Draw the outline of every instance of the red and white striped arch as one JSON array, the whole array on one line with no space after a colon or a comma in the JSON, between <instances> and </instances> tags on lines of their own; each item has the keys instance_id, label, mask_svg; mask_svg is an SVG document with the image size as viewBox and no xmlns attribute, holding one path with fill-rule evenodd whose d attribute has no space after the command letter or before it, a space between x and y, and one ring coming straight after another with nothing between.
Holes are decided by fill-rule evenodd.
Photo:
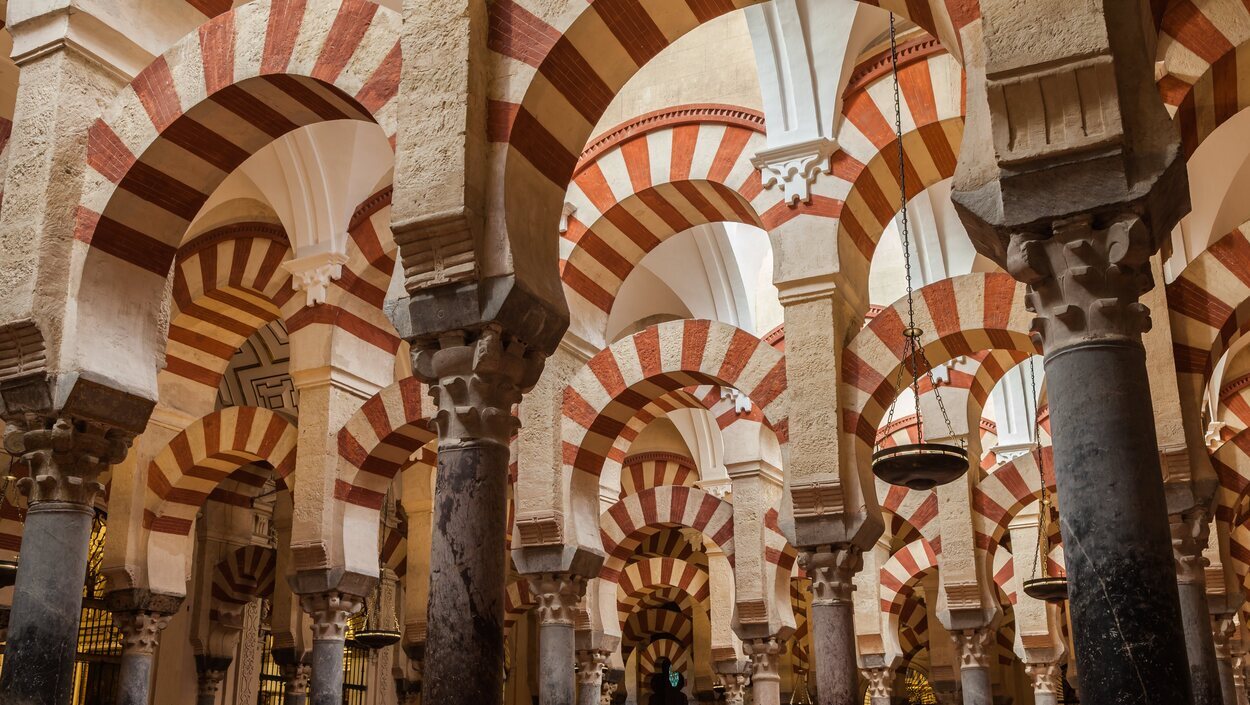
<instances>
[{"instance_id":1,"label":"red and white striped arch","mask_svg":"<svg viewBox=\"0 0 1250 705\"><path fill-rule=\"evenodd\" d=\"M629 564L617 579L617 602L619 623L623 629L631 614L635 613L644 599L660 589L669 588L680 590L688 595L698 604L705 604L710 597L710 586L706 570L693 563L669 557L656 557Z\"/></svg>"},{"instance_id":2,"label":"red and white striped arch","mask_svg":"<svg viewBox=\"0 0 1250 705\"><path fill-rule=\"evenodd\" d=\"M739 8L755 4L760 0L676 0L660 3L637 0L558 0L541 3L531 0L500 0L491 6L489 46L496 58L495 74L514 78L492 84L489 100L490 139L504 158L503 205L514 253L526 250L535 243L523 241L523 234L551 232L558 222L564 193L592 131L620 89L646 63L683 34L708 21ZM878 4L920 21L931 34L942 38L952 50L958 51L958 29L978 14L974 4L958 0L876 0Z\"/></svg>"},{"instance_id":3,"label":"red and white striped arch","mask_svg":"<svg viewBox=\"0 0 1250 705\"><path fill-rule=\"evenodd\" d=\"M85 194L79 206L77 238L134 268L164 278L179 238L219 183L260 148L298 127L331 120L350 119L381 123L389 136L394 133L394 103L399 77L398 15L368 0L256 0L210 20L140 72L89 130Z\"/></svg>"},{"instance_id":4,"label":"red and white striped arch","mask_svg":"<svg viewBox=\"0 0 1250 705\"><path fill-rule=\"evenodd\" d=\"M1250 374L1243 374L1222 384L1219 393L1219 409L1215 420L1226 424L1221 432L1229 431L1235 433L1250 427Z\"/></svg>"},{"instance_id":5,"label":"red and white striped arch","mask_svg":"<svg viewBox=\"0 0 1250 705\"><path fill-rule=\"evenodd\" d=\"M749 158L764 146L763 117L756 112L732 106L698 105L677 107L645 115L611 131L583 155L565 199L575 209L561 238L561 273L567 295L576 310L590 321L582 336L594 340L606 335L607 321L620 287L645 256L669 237L704 223L735 222L762 227L761 215L779 200L775 192L764 192L759 173Z\"/></svg>"},{"instance_id":6,"label":"red and white striped arch","mask_svg":"<svg viewBox=\"0 0 1250 705\"><path fill-rule=\"evenodd\" d=\"M650 691L650 677L660 673L662 669L661 663L666 660L670 663L672 671L684 674L689 674L691 655L691 650L687 645L669 638L661 638L646 645L642 650L639 656L637 671L642 681L642 688L646 691ZM685 675L688 680L690 675Z\"/></svg>"},{"instance_id":7,"label":"red and white striped arch","mask_svg":"<svg viewBox=\"0 0 1250 705\"><path fill-rule=\"evenodd\" d=\"M632 443L647 426L657 419L676 409L702 409L706 408L693 391L681 389L663 395L649 402L629 419L619 433L608 454L608 462L623 464Z\"/></svg>"},{"instance_id":8,"label":"red and white striped arch","mask_svg":"<svg viewBox=\"0 0 1250 705\"><path fill-rule=\"evenodd\" d=\"M972 491L972 501L975 544L980 551L988 551L999 544L1007 531L1010 523L1021 510L1040 499L1042 477L1038 471L1045 473L1047 486L1051 493L1055 492L1053 472L1053 447L1045 446L1042 451L1043 470L1028 456L1005 463L992 470Z\"/></svg>"},{"instance_id":9,"label":"red and white striped arch","mask_svg":"<svg viewBox=\"0 0 1250 705\"><path fill-rule=\"evenodd\" d=\"M699 475L693 461L688 457L675 453L659 451L650 451L630 456L625 459L621 480L622 488L620 497L661 486L677 486L694 487Z\"/></svg>"},{"instance_id":10,"label":"red and white striped arch","mask_svg":"<svg viewBox=\"0 0 1250 705\"><path fill-rule=\"evenodd\" d=\"M214 569L211 592L214 601L234 605L243 605L254 599L272 595L275 585L276 552L268 546L249 545L231 551Z\"/></svg>"},{"instance_id":11,"label":"red and white striped arch","mask_svg":"<svg viewBox=\"0 0 1250 705\"><path fill-rule=\"evenodd\" d=\"M625 497L604 512L600 521L601 538L607 557L598 577L611 582L619 581L627 562L646 536L640 530L650 527L681 526L698 530L713 544L721 548L732 566L734 560L733 505L699 489L680 486L665 486L648 489Z\"/></svg>"},{"instance_id":12,"label":"red and white striped arch","mask_svg":"<svg viewBox=\"0 0 1250 705\"><path fill-rule=\"evenodd\" d=\"M681 643L689 645L693 644L694 623L690 616L683 612L659 608L648 608L631 614L625 621L622 632L622 649L629 651L658 635L668 635Z\"/></svg>"},{"instance_id":13,"label":"red and white striped arch","mask_svg":"<svg viewBox=\"0 0 1250 705\"><path fill-rule=\"evenodd\" d=\"M646 558L655 557L670 557L685 560L692 560L699 554L691 543L678 529L671 527L660 528L651 527L646 529L639 530L639 534L647 537L640 541L634 552L634 556Z\"/></svg>"},{"instance_id":14,"label":"red and white striped arch","mask_svg":"<svg viewBox=\"0 0 1250 705\"><path fill-rule=\"evenodd\" d=\"M1190 262L1175 280L1166 287L1169 316L1172 330L1174 358L1182 388L1200 404L1215 366L1234 342L1250 328L1250 238L1250 222L1220 238Z\"/></svg>"},{"instance_id":15,"label":"red and white striped arch","mask_svg":"<svg viewBox=\"0 0 1250 705\"><path fill-rule=\"evenodd\" d=\"M923 538L905 545L894 553L880 568L880 605L882 611L896 616L900 613L905 602L914 594L915 583L937 567L937 557L933 547Z\"/></svg>"},{"instance_id":16,"label":"red and white striped arch","mask_svg":"<svg viewBox=\"0 0 1250 705\"><path fill-rule=\"evenodd\" d=\"M902 207L897 138L894 123L894 89L892 76L887 72L846 96L843 106L844 119L837 135L839 149L832 158L832 174L845 183L839 215L838 234L839 263L844 271L857 273L865 283L878 240ZM953 176L963 132L963 70L949 53L935 53L917 61L905 61L900 65L899 80L905 175L909 200L932 185Z\"/></svg>"},{"instance_id":17,"label":"red and white striped arch","mask_svg":"<svg viewBox=\"0 0 1250 705\"><path fill-rule=\"evenodd\" d=\"M340 477L336 480L335 493L337 499L371 509L379 509L393 478L407 464L412 456L436 436L428 427L434 411L432 403L422 384L416 378L408 377L385 388L366 401L338 432L338 449L340 460Z\"/></svg>"},{"instance_id":18,"label":"red and white striped arch","mask_svg":"<svg viewBox=\"0 0 1250 705\"><path fill-rule=\"evenodd\" d=\"M210 401L215 398L221 379L234 355L245 340L266 324L281 317L283 309L293 297L291 278L279 265L290 257L289 240L280 225L250 221L217 228L197 237L179 249L175 260L166 367L157 374L162 383L177 377L191 384L191 388ZM184 386L181 393L192 393Z\"/></svg>"},{"instance_id":19,"label":"red and white striped arch","mask_svg":"<svg viewBox=\"0 0 1250 705\"><path fill-rule=\"evenodd\" d=\"M565 465L597 478L614 442L633 416L650 402L677 389L706 384L734 387L751 398L784 445L787 437L787 400L784 355L754 336L734 326L708 320L683 320L658 324L619 341L596 355L574 376L564 393L562 431Z\"/></svg>"},{"instance_id":20,"label":"red and white striped arch","mask_svg":"<svg viewBox=\"0 0 1250 705\"><path fill-rule=\"evenodd\" d=\"M917 290L915 298L915 324L924 332L918 340L930 365L941 364L955 357L971 355L983 350L1012 350L1034 354L1038 351L1029 334L1032 315L1023 308L1024 287L1004 273L971 273L932 283ZM843 356L841 423L845 433L850 434L853 457L864 466L869 462L878 431L878 426L890 404L901 390L895 384L907 375L898 374L905 369L904 334L905 300L882 310L852 339Z\"/></svg>"},{"instance_id":21,"label":"red and white striped arch","mask_svg":"<svg viewBox=\"0 0 1250 705\"><path fill-rule=\"evenodd\" d=\"M1192 155L1199 145L1223 123L1250 103L1250 88L1239 74L1245 74L1250 56L1250 10L1241 3L1197 0L1171 0L1161 22L1156 55L1167 71L1158 82L1159 90L1179 127L1186 154Z\"/></svg>"},{"instance_id":22,"label":"red and white striped arch","mask_svg":"<svg viewBox=\"0 0 1250 705\"><path fill-rule=\"evenodd\" d=\"M144 526L152 532L187 536L197 512L217 486L241 469L254 463L267 463L279 478L285 478L294 470L297 436L296 426L285 417L269 410L253 407L228 407L200 419L173 438L154 458L148 467L148 482L144 510Z\"/></svg>"}]
</instances>

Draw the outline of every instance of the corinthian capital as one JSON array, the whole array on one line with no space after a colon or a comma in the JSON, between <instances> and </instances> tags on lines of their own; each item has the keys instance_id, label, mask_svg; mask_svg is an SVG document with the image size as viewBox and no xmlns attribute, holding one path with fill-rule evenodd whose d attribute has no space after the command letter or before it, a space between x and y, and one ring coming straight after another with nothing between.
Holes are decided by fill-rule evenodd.
<instances>
[{"instance_id":1,"label":"corinthian capital","mask_svg":"<svg viewBox=\"0 0 1250 705\"><path fill-rule=\"evenodd\" d=\"M313 641L334 640L343 640L346 636L346 625L349 618L359 612L363 605L362 597L336 591L329 591L321 593L302 595L300 599L302 609L312 617Z\"/></svg>"},{"instance_id":2,"label":"corinthian capital","mask_svg":"<svg viewBox=\"0 0 1250 705\"><path fill-rule=\"evenodd\" d=\"M1062 692L1060 667L1057 662L1049 663L1025 663L1025 670L1030 679L1034 693L1039 694L1045 693L1058 694Z\"/></svg>"},{"instance_id":3,"label":"corinthian capital","mask_svg":"<svg viewBox=\"0 0 1250 705\"><path fill-rule=\"evenodd\" d=\"M141 610L136 611L113 613L114 623L120 634L124 653L153 655L157 647L160 633L168 624L170 615L150 611Z\"/></svg>"},{"instance_id":4,"label":"corinthian capital","mask_svg":"<svg viewBox=\"0 0 1250 705\"><path fill-rule=\"evenodd\" d=\"M892 698L894 686L894 670L885 666L876 668L860 669L868 683L868 694L873 699L881 698L886 699Z\"/></svg>"},{"instance_id":5,"label":"corinthian capital","mask_svg":"<svg viewBox=\"0 0 1250 705\"><path fill-rule=\"evenodd\" d=\"M863 566L862 550L855 546L846 544L802 552L799 557L800 564L806 571L812 582L812 605L846 604L851 602L854 588L853 578Z\"/></svg>"},{"instance_id":6,"label":"corinthian capital","mask_svg":"<svg viewBox=\"0 0 1250 705\"><path fill-rule=\"evenodd\" d=\"M961 668L989 668L988 650L993 630L987 627L975 629L968 629L952 632L951 636L955 644L957 654Z\"/></svg>"},{"instance_id":7,"label":"corinthian capital","mask_svg":"<svg viewBox=\"0 0 1250 705\"><path fill-rule=\"evenodd\" d=\"M753 680L779 680L780 676L779 671L780 660L785 651L785 644L774 637L746 640L742 645L743 651L750 659Z\"/></svg>"},{"instance_id":8,"label":"corinthian capital","mask_svg":"<svg viewBox=\"0 0 1250 705\"><path fill-rule=\"evenodd\" d=\"M601 683L604 670L610 652L598 649L579 650L575 653L578 666L577 675L577 681L580 687L598 687Z\"/></svg>"},{"instance_id":9,"label":"corinthian capital","mask_svg":"<svg viewBox=\"0 0 1250 705\"><path fill-rule=\"evenodd\" d=\"M27 413L19 418L9 420L4 433L4 449L23 460L30 470L29 476L21 479L17 485L32 505L41 502L67 502L91 506L103 488L98 477L111 465L125 459L132 437L128 434L101 424L81 421L68 416L48 417Z\"/></svg>"},{"instance_id":10,"label":"corinthian capital","mask_svg":"<svg viewBox=\"0 0 1250 705\"><path fill-rule=\"evenodd\" d=\"M505 335L499 327L491 325L473 333L458 331L442 335L436 343L414 352L414 373L429 385L437 408L433 421L439 432L441 448L451 444L484 441L506 446L520 423L512 412L513 406L521 401L522 393L536 383L545 359L544 355Z\"/></svg>"},{"instance_id":11,"label":"corinthian capital","mask_svg":"<svg viewBox=\"0 0 1250 705\"><path fill-rule=\"evenodd\" d=\"M530 590L537 602L537 608L541 624L562 624L572 626L576 618L576 609L586 590L586 578L580 575L565 573L546 573L530 578L528 582Z\"/></svg>"},{"instance_id":12,"label":"corinthian capital","mask_svg":"<svg viewBox=\"0 0 1250 705\"><path fill-rule=\"evenodd\" d=\"M1210 526L1209 513L1203 507L1194 507L1181 514L1170 516L1170 529L1178 583L1189 585L1205 585L1205 569L1211 562L1202 554L1209 542Z\"/></svg>"},{"instance_id":13,"label":"corinthian capital","mask_svg":"<svg viewBox=\"0 0 1250 705\"><path fill-rule=\"evenodd\" d=\"M1157 248L1141 218L1131 212L1097 221L1091 215L1082 215L1053 222L1049 238L1025 231L1012 234L1007 248L1006 269L1018 280L1028 285L1025 307L1035 314L1033 330L1041 339L1047 353L1082 342L1116 340L1137 341L1151 326L1150 311L1137 299L1154 286L1148 259Z\"/></svg>"}]
</instances>

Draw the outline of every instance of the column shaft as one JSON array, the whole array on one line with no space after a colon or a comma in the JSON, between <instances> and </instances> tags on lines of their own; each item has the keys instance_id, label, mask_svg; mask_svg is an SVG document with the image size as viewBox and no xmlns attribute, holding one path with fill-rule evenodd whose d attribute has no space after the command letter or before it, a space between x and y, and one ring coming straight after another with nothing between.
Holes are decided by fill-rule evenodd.
<instances>
[{"instance_id":1,"label":"column shaft","mask_svg":"<svg viewBox=\"0 0 1250 705\"><path fill-rule=\"evenodd\" d=\"M990 673L988 667L976 666L978 667L962 667L960 674L961 686L963 694L963 705L992 705L993 701Z\"/></svg>"},{"instance_id":2,"label":"column shaft","mask_svg":"<svg viewBox=\"0 0 1250 705\"><path fill-rule=\"evenodd\" d=\"M1171 541L1178 585L1177 589L1193 696L1195 705L1222 705L1222 699L1212 626L1206 594L1205 568L1210 564L1203 554L1209 542L1209 516L1203 507L1196 507L1170 518Z\"/></svg>"},{"instance_id":3,"label":"column shaft","mask_svg":"<svg viewBox=\"0 0 1250 705\"><path fill-rule=\"evenodd\" d=\"M493 443L467 441L448 446L440 442L438 461L438 482L435 490L427 641L424 686L427 702L451 705L490 705L502 702L503 676L503 599L506 575L505 545L506 501L509 454L507 447Z\"/></svg>"},{"instance_id":4,"label":"column shaft","mask_svg":"<svg viewBox=\"0 0 1250 705\"><path fill-rule=\"evenodd\" d=\"M150 698L149 690L152 677L152 668L155 654L123 649L119 670L117 700L117 705L148 705Z\"/></svg>"},{"instance_id":5,"label":"column shaft","mask_svg":"<svg viewBox=\"0 0 1250 705\"><path fill-rule=\"evenodd\" d=\"M1139 343L1110 341L1074 345L1046 355L1045 365L1050 403L1055 469L1068 574L1072 625L1083 700L1093 703L1140 704L1169 702L1184 705L1192 700L1168 528L1144 350Z\"/></svg>"},{"instance_id":6,"label":"column shaft","mask_svg":"<svg viewBox=\"0 0 1250 705\"><path fill-rule=\"evenodd\" d=\"M117 705L149 705L150 691L155 653L160 633L168 623L169 615L143 610L114 612L114 622L121 636L122 652L117 689Z\"/></svg>"},{"instance_id":7,"label":"column shaft","mask_svg":"<svg viewBox=\"0 0 1250 705\"><path fill-rule=\"evenodd\" d=\"M751 660L752 675L751 682L753 705L780 705L780 682L779 663L784 650L784 644L779 642L774 638L763 638L743 642L743 649Z\"/></svg>"},{"instance_id":8,"label":"column shaft","mask_svg":"<svg viewBox=\"0 0 1250 705\"><path fill-rule=\"evenodd\" d=\"M858 691L858 672L856 661L855 640L852 603L848 601L823 604L812 604L809 619L813 660L812 664L816 679L816 699L819 705L854 705Z\"/></svg>"},{"instance_id":9,"label":"column shaft","mask_svg":"<svg viewBox=\"0 0 1250 705\"><path fill-rule=\"evenodd\" d=\"M312 705L341 705L343 697L343 665L345 642L343 637L314 639L311 653L312 665L311 679Z\"/></svg>"},{"instance_id":10,"label":"column shaft","mask_svg":"<svg viewBox=\"0 0 1250 705\"><path fill-rule=\"evenodd\" d=\"M539 705L573 705L576 698L575 693L576 676L574 670L575 633L572 623L547 622L540 625L539 642Z\"/></svg>"},{"instance_id":11,"label":"column shaft","mask_svg":"<svg viewBox=\"0 0 1250 705\"><path fill-rule=\"evenodd\" d=\"M89 505L71 502L48 501L31 505L26 515L0 685L4 705L69 705L73 693L73 675L93 513Z\"/></svg>"}]
</instances>

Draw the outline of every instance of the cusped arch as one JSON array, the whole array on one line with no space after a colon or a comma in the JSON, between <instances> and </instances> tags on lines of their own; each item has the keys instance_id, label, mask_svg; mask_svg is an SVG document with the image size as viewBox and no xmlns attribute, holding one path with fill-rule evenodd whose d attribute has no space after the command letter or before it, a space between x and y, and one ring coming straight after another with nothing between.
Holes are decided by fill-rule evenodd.
<instances>
[{"instance_id":1,"label":"cusped arch","mask_svg":"<svg viewBox=\"0 0 1250 705\"><path fill-rule=\"evenodd\" d=\"M285 134L313 123L347 119L378 123L388 136L394 134L400 58L398 14L367 0L255 0L211 19L141 71L88 130L83 194L76 211L75 246L83 248L77 276L77 323L68 323L65 366L94 371L123 388L156 391L154 369L132 361L152 359L158 339L158 309L179 240L215 188L253 153ZM111 337L103 348L99 336L75 336L74 326L96 325L99 320L111 320L130 335Z\"/></svg>"}]
</instances>

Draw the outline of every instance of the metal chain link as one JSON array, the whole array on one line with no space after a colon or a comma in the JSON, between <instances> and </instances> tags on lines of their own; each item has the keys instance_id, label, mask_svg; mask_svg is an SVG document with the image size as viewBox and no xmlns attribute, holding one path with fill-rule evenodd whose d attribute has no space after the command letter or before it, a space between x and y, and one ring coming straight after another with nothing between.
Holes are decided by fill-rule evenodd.
<instances>
[{"instance_id":1,"label":"metal chain link","mask_svg":"<svg viewBox=\"0 0 1250 705\"><path fill-rule=\"evenodd\" d=\"M1043 553L1049 554L1047 531L1049 520L1049 504L1041 450L1040 435L1040 416L1038 404L1035 366L1031 357L1027 361L1029 368L1030 385L1033 407L1033 442L1034 446L1032 450L1038 469L1041 487L1039 502L1039 517L1037 547L1033 557L1032 577L1037 579L1040 557Z\"/></svg>"}]
</instances>

